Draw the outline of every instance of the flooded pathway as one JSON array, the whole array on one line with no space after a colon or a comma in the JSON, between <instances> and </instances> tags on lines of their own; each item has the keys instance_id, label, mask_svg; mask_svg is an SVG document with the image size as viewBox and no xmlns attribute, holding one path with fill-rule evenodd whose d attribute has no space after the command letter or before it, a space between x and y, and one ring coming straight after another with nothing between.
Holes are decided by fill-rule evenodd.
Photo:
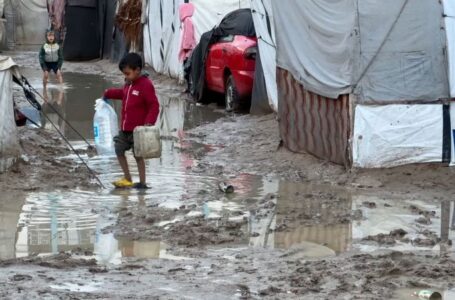
<instances>
[{"instance_id":1,"label":"flooded pathway","mask_svg":"<svg viewBox=\"0 0 455 300\"><path fill-rule=\"evenodd\" d=\"M451 241L455 238L455 201L440 201L436 199L422 199L417 193L372 195L367 192L338 186L287 182L274 177L265 177L243 173L231 176L215 168L210 169L199 160L208 153L215 153L223 144L206 144L188 136L187 131L200 125L213 122L225 116L224 112L214 107L199 106L179 98L177 90L166 87L159 97L163 108L159 122L163 139L162 158L147 161L147 178L152 189L145 192L108 189L91 190L77 189L64 189L47 192L24 192L3 196L0 202L0 260L50 255L67 252L84 259L95 259L100 266L126 265L129 258L191 262L183 268L197 268L199 264L191 253L183 250L187 247L201 249L207 245L208 253L226 260L229 264L242 253L257 250L259 260L261 251L278 251L281 259L288 261L316 260L352 254L371 254L388 250L424 253L441 257L455 257ZM94 101L111 83L98 76L73 73L66 73L65 78L70 83L62 89L51 84L44 95L88 140L93 141L92 122L94 111ZM99 175L106 187L122 174L115 157L90 157L82 156ZM55 114L44 105L44 110L78 149L84 149L87 145ZM62 285L55 285L50 288L90 293L106 287L108 283L86 282L77 286L69 281ZM218 183L225 179L235 187L235 193L226 195L218 191ZM30 78L33 85L40 86L40 80L35 71L26 70L25 74ZM411 290L398 290L396 299L407 299ZM213 283L229 285L229 279L213 278ZM242 299L244 291L239 287L236 298ZM179 294L182 287L172 286L174 293ZM132 166L132 176L137 179L136 168ZM128 156L129 162L135 167L134 157ZM51 130L50 125L43 122L42 126ZM120 109L120 103L114 103L116 110ZM191 231L193 226L202 230ZM65 158L77 159L74 155ZM440 290L449 294L453 292Z\"/></svg>"}]
</instances>

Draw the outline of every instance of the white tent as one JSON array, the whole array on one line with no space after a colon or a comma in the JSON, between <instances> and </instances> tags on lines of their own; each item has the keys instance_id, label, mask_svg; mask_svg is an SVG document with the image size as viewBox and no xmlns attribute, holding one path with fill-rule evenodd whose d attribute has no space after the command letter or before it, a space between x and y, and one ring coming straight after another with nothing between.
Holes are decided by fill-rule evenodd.
<instances>
[{"instance_id":1,"label":"white tent","mask_svg":"<svg viewBox=\"0 0 455 300\"><path fill-rule=\"evenodd\" d=\"M15 18L13 21L16 27L15 34L16 43L20 45L39 45L43 43L45 39L45 33L48 27L48 19L47 4L46 0L12 0L15 10Z\"/></svg>"},{"instance_id":2,"label":"white tent","mask_svg":"<svg viewBox=\"0 0 455 300\"><path fill-rule=\"evenodd\" d=\"M275 31L273 13L272 4L272 0L251 0L251 6L256 32L258 39L259 48L267 91L270 106L274 111L278 111L278 95L276 77L276 54Z\"/></svg>"},{"instance_id":3,"label":"white tent","mask_svg":"<svg viewBox=\"0 0 455 300\"><path fill-rule=\"evenodd\" d=\"M18 138L14 115L12 87L12 79L13 73L18 72L17 66L11 58L3 56L0 56L0 85L2 92L0 96L0 172L6 171L16 160L20 153L19 139Z\"/></svg>"},{"instance_id":4,"label":"white tent","mask_svg":"<svg viewBox=\"0 0 455 300\"><path fill-rule=\"evenodd\" d=\"M271 1L275 24L277 53L276 57L279 98L280 131L286 146L295 152L309 152L323 159L327 159L338 163L360 167L389 167L412 163L447 161L450 156L450 115L447 100L455 96L455 5L453 1L413 0L310 0L306 1L288 0L285 5L277 1Z\"/></svg>"},{"instance_id":5,"label":"white tent","mask_svg":"<svg viewBox=\"0 0 455 300\"><path fill-rule=\"evenodd\" d=\"M176 78L183 79L183 67L178 58L178 54L180 43L180 30L179 5L185 1L181 0L148 0L146 8L146 23L144 26L144 50L145 62L152 67L158 72ZM218 24L226 14L234 10L241 8L246 8L250 7L250 0L190 0L196 7L195 14L193 20L196 32L196 37L198 41L202 33L208 31Z\"/></svg>"}]
</instances>

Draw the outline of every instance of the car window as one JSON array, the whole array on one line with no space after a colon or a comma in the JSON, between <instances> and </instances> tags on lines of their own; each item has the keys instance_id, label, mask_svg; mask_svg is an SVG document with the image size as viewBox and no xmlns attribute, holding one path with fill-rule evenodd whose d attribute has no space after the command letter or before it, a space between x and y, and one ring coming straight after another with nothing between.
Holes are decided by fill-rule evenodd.
<instances>
[{"instance_id":1,"label":"car window","mask_svg":"<svg viewBox=\"0 0 455 300\"><path fill-rule=\"evenodd\" d=\"M228 35L223 37L222 37L217 41L221 43L225 43L232 42L234 39L234 35Z\"/></svg>"}]
</instances>

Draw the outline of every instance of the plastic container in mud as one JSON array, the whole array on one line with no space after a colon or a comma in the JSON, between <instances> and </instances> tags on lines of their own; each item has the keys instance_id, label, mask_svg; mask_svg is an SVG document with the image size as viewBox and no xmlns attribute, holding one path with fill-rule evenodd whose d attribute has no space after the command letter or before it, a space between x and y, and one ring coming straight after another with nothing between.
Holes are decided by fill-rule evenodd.
<instances>
[{"instance_id":1,"label":"plastic container in mud","mask_svg":"<svg viewBox=\"0 0 455 300\"><path fill-rule=\"evenodd\" d=\"M235 189L233 186L228 184L224 182L220 182L222 183L219 183L219 187L220 191L225 192L223 193L229 194L234 193Z\"/></svg>"},{"instance_id":2,"label":"plastic container in mud","mask_svg":"<svg viewBox=\"0 0 455 300\"><path fill-rule=\"evenodd\" d=\"M140 157L145 159L160 158L161 156L161 148L162 150L161 144L160 131L157 126L141 126L134 129L134 153L136 157Z\"/></svg>"},{"instance_id":3,"label":"plastic container in mud","mask_svg":"<svg viewBox=\"0 0 455 300\"><path fill-rule=\"evenodd\" d=\"M419 299L426 300L440 300L442 299L442 295L438 292L436 292L429 290L422 290L420 291L415 293L415 297L416 295Z\"/></svg>"},{"instance_id":4,"label":"plastic container in mud","mask_svg":"<svg viewBox=\"0 0 455 300\"><path fill-rule=\"evenodd\" d=\"M113 107L105 101L101 99L96 100L94 123L93 125L94 129L94 135L95 145L99 156L110 156L115 154L114 142L113 140L114 136L118 134L118 120L117 115Z\"/></svg>"}]
</instances>

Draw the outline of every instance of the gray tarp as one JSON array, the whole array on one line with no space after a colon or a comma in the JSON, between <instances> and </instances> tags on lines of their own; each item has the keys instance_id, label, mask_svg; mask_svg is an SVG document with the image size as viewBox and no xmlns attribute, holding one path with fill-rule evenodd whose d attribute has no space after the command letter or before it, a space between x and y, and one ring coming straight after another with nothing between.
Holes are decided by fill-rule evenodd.
<instances>
[{"instance_id":1,"label":"gray tarp","mask_svg":"<svg viewBox=\"0 0 455 300\"><path fill-rule=\"evenodd\" d=\"M360 57L357 75L365 69L377 51L394 22L398 20L384 46L359 84L359 92L362 102L373 102L395 100L415 100L430 101L448 97L449 92L448 87L446 60L444 54L445 42L445 31L441 30L443 10L439 1L429 0L409 0L400 16L399 13L406 0L359 0L358 4L360 31Z\"/></svg>"},{"instance_id":2,"label":"gray tarp","mask_svg":"<svg viewBox=\"0 0 455 300\"><path fill-rule=\"evenodd\" d=\"M448 97L449 93L445 54L445 32L441 28L443 23L441 2L432 0L309 0L305 1L295 0L288 0L285 5L278 1L272 1L275 17L277 48L277 66L290 71L308 90L327 97L336 98L341 94L350 93L354 87L360 103L389 103L393 101L430 101Z\"/></svg>"},{"instance_id":3,"label":"gray tarp","mask_svg":"<svg viewBox=\"0 0 455 300\"><path fill-rule=\"evenodd\" d=\"M350 92L353 72L355 38L352 36L356 20L355 0L289 0L284 3L280 1L272 1L272 5L274 14L277 49L277 66L287 70L309 90L330 98L338 98L338 95Z\"/></svg>"}]
</instances>

